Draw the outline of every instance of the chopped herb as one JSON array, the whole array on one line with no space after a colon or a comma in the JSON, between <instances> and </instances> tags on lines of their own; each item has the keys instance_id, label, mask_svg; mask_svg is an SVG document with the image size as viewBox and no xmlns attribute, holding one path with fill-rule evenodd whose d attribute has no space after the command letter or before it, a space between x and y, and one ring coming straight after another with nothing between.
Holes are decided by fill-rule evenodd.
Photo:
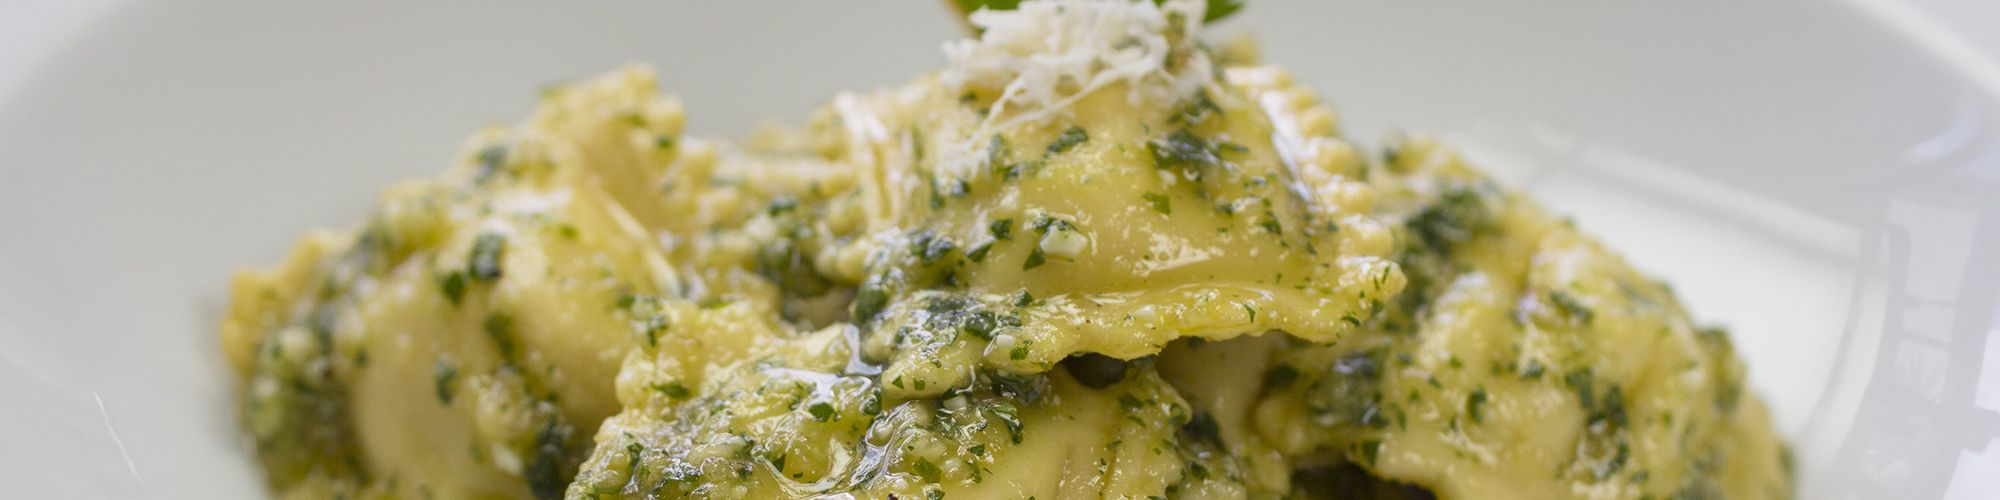
<instances>
[{"instance_id":1,"label":"chopped herb","mask_svg":"<svg viewBox=\"0 0 2000 500\"><path fill-rule=\"evenodd\" d=\"M1552 289L1549 293L1550 300L1567 316L1573 318L1586 325L1592 322L1594 315L1594 311L1571 295L1563 291Z\"/></svg>"},{"instance_id":2,"label":"chopped herb","mask_svg":"<svg viewBox=\"0 0 2000 500\"><path fill-rule=\"evenodd\" d=\"M968 315L960 326L961 330L976 337L986 340L992 340L994 330L1000 327L1002 320L994 313L987 311L977 311Z\"/></svg>"},{"instance_id":3,"label":"chopped herb","mask_svg":"<svg viewBox=\"0 0 2000 500\"><path fill-rule=\"evenodd\" d=\"M653 383L650 387L654 390L671 399L685 399L691 396L691 390L687 387L677 380L670 380L664 383Z\"/></svg>"},{"instance_id":4,"label":"chopped herb","mask_svg":"<svg viewBox=\"0 0 2000 500\"><path fill-rule=\"evenodd\" d=\"M1071 126L1059 134L1057 138L1048 146L1047 151L1050 155L1062 153L1087 140L1088 136L1084 129L1075 126Z\"/></svg>"},{"instance_id":5,"label":"chopped herb","mask_svg":"<svg viewBox=\"0 0 2000 500\"><path fill-rule=\"evenodd\" d=\"M506 237L501 234L488 232L477 236L471 249L467 260L468 264L467 272L470 277L479 281L491 281L499 278L502 274L500 259L506 243Z\"/></svg>"},{"instance_id":6,"label":"chopped herb","mask_svg":"<svg viewBox=\"0 0 2000 500\"><path fill-rule=\"evenodd\" d=\"M1029 256L1023 261L1022 270L1029 270L1044 264L1046 260L1043 250L1039 246L1030 251Z\"/></svg>"},{"instance_id":7,"label":"chopped herb","mask_svg":"<svg viewBox=\"0 0 2000 500\"><path fill-rule=\"evenodd\" d=\"M864 402L861 409L864 415L873 416L878 415L881 411L881 403L879 395L870 395Z\"/></svg>"},{"instance_id":8,"label":"chopped herb","mask_svg":"<svg viewBox=\"0 0 2000 500\"><path fill-rule=\"evenodd\" d=\"M1274 235L1283 236L1282 225L1273 214L1268 214L1258 223L1261 228Z\"/></svg>"},{"instance_id":9,"label":"chopped herb","mask_svg":"<svg viewBox=\"0 0 2000 500\"><path fill-rule=\"evenodd\" d=\"M1016 344L1010 351L1010 360L1023 360L1028 356L1029 352L1028 346L1024 343Z\"/></svg>"},{"instance_id":10,"label":"chopped herb","mask_svg":"<svg viewBox=\"0 0 2000 500\"><path fill-rule=\"evenodd\" d=\"M442 276L438 279L441 292L453 306L459 305L462 301L467 286L466 275L461 271L453 271Z\"/></svg>"},{"instance_id":11,"label":"chopped herb","mask_svg":"<svg viewBox=\"0 0 2000 500\"><path fill-rule=\"evenodd\" d=\"M1592 412L1596 410L1593 378L1587 370L1573 370L1564 375L1564 383L1578 396L1581 407L1588 412Z\"/></svg>"},{"instance_id":12,"label":"chopped herb","mask_svg":"<svg viewBox=\"0 0 2000 500\"><path fill-rule=\"evenodd\" d=\"M1029 228L1039 233L1046 233L1053 230L1057 231L1074 229L1072 224L1066 220L1044 214L1036 216L1029 224Z\"/></svg>"},{"instance_id":13,"label":"chopped herb","mask_svg":"<svg viewBox=\"0 0 2000 500\"><path fill-rule=\"evenodd\" d=\"M976 263L982 263L990 251L995 242L991 241L978 244L966 253L967 258Z\"/></svg>"},{"instance_id":14,"label":"chopped herb","mask_svg":"<svg viewBox=\"0 0 2000 500\"><path fill-rule=\"evenodd\" d=\"M1006 166L1006 154L1007 148L1005 139L996 133L991 138L988 145L986 162L988 168L994 169L996 174L1005 174L1004 169Z\"/></svg>"},{"instance_id":15,"label":"chopped herb","mask_svg":"<svg viewBox=\"0 0 2000 500\"><path fill-rule=\"evenodd\" d=\"M434 366L434 387L436 396L439 402L448 405L454 400L455 392L455 382L458 375L457 365L448 359L439 359Z\"/></svg>"},{"instance_id":16,"label":"chopped herb","mask_svg":"<svg viewBox=\"0 0 2000 500\"><path fill-rule=\"evenodd\" d=\"M1195 441L1205 442L1210 444L1219 446L1223 444L1218 424L1207 412L1196 412L1190 420L1182 426L1181 431Z\"/></svg>"},{"instance_id":17,"label":"chopped herb","mask_svg":"<svg viewBox=\"0 0 2000 500\"><path fill-rule=\"evenodd\" d=\"M1143 199L1150 204L1153 210L1164 215L1170 215L1172 212L1170 197L1165 195L1153 192L1147 192L1141 195Z\"/></svg>"},{"instance_id":18,"label":"chopped herb","mask_svg":"<svg viewBox=\"0 0 2000 500\"><path fill-rule=\"evenodd\" d=\"M1015 307L1025 307L1031 305L1035 300L1031 293L1026 290L1022 290L1013 303Z\"/></svg>"},{"instance_id":19,"label":"chopped herb","mask_svg":"<svg viewBox=\"0 0 2000 500\"><path fill-rule=\"evenodd\" d=\"M822 422L830 421L836 417L836 412L832 405L826 402L816 402L808 407L808 411L815 421Z\"/></svg>"},{"instance_id":20,"label":"chopped herb","mask_svg":"<svg viewBox=\"0 0 2000 500\"><path fill-rule=\"evenodd\" d=\"M1006 241L1011 239L1011 232L1013 225L1013 220L1009 218L993 220L989 225L989 232L995 240Z\"/></svg>"},{"instance_id":21,"label":"chopped herb","mask_svg":"<svg viewBox=\"0 0 2000 500\"><path fill-rule=\"evenodd\" d=\"M1625 426L1627 421L1625 398L1622 392L1622 387L1614 383L1606 391L1602 398L1604 408L1598 418L1615 426Z\"/></svg>"},{"instance_id":22,"label":"chopped herb","mask_svg":"<svg viewBox=\"0 0 2000 500\"><path fill-rule=\"evenodd\" d=\"M1164 169L1176 168L1181 169L1183 176L1193 180L1199 180L1206 171L1221 164L1221 160L1208 142L1182 128L1163 138L1149 141L1147 146L1157 168Z\"/></svg>"},{"instance_id":23,"label":"chopped herb","mask_svg":"<svg viewBox=\"0 0 2000 500\"><path fill-rule=\"evenodd\" d=\"M787 195L779 195L770 202L767 208L767 214L771 216L777 216L783 214L793 212L797 207L798 203L795 197Z\"/></svg>"},{"instance_id":24,"label":"chopped herb","mask_svg":"<svg viewBox=\"0 0 2000 500\"><path fill-rule=\"evenodd\" d=\"M657 347L659 337L670 325L670 320L663 314L650 314L632 322L632 327L645 338L648 347Z\"/></svg>"},{"instance_id":25,"label":"chopped herb","mask_svg":"<svg viewBox=\"0 0 2000 500\"><path fill-rule=\"evenodd\" d=\"M494 312L487 317L483 326L484 330L500 352L502 360L512 360L515 354L514 331L514 320L511 315L503 312Z\"/></svg>"},{"instance_id":26,"label":"chopped herb","mask_svg":"<svg viewBox=\"0 0 2000 500\"><path fill-rule=\"evenodd\" d=\"M1475 423L1479 423L1483 422L1483 414L1482 409L1487 400L1488 396L1483 387L1479 387L1474 389L1468 396L1465 405L1465 410L1468 417Z\"/></svg>"},{"instance_id":27,"label":"chopped herb","mask_svg":"<svg viewBox=\"0 0 2000 500\"><path fill-rule=\"evenodd\" d=\"M1039 166L1039 163L1021 162L1014 162L1006 165L1001 171L1002 178L1011 180L1018 178L1029 172Z\"/></svg>"},{"instance_id":28,"label":"chopped herb","mask_svg":"<svg viewBox=\"0 0 2000 500\"><path fill-rule=\"evenodd\" d=\"M477 156L479 168L474 179L482 181L497 173L504 164L509 149L504 144L492 144L481 149Z\"/></svg>"},{"instance_id":29,"label":"chopped herb","mask_svg":"<svg viewBox=\"0 0 2000 500\"><path fill-rule=\"evenodd\" d=\"M937 483L941 481L942 471L934 464L926 458L918 457L912 464L912 469L925 483Z\"/></svg>"},{"instance_id":30,"label":"chopped herb","mask_svg":"<svg viewBox=\"0 0 2000 500\"><path fill-rule=\"evenodd\" d=\"M1000 419L1008 431L1012 442L1018 444L1022 442L1023 438L1022 430L1023 426L1016 407L1011 404L1000 402L991 407L991 411Z\"/></svg>"},{"instance_id":31,"label":"chopped herb","mask_svg":"<svg viewBox=\"0 0 2000 500\"><path fill-rule=\"evenodd\" d=\"M559 413L546 418L544 426L537 436L528 462L521 472L535 498L561 498L569 482L577 474L575 464L578 458L573 458L568 445L574 432L573 428L564 422Z\"/></svg>"},{"instance_id":32,"label":"chopped herb","mask_svg":"<svg viewBox=\"0 0 2000 500\"><path fill-rule=\"evenodd\" d=\"M1487 225L1490 217L1479 194L1470 188L1455 187L1446 191L1437 203L1428 206L1407 222L1406 226L1428 249L1449 249L1469 241Z\"/></svg>"},{"instance_id":33,"label":"chopped herb","mask_svg":"<svg viewBox=\"0 0 2000 500\"><path fill-rule=\"evenodd\" d=\"M1179 111L1171 120L1172 122L1185 125L1195 125L1203 123L1210 117L1222 113L1221 109L1205 90L1198 90L1191 100L1184 104Z\"/></svg>"},{"instance_id":34,"label":"chopped herb","mask_svg":"<svg viewBox=\"0 0 2000 500\"><path fill-rule=\"evenodd\" d=\"M888 300L888 294L884 285L875 280L870 280L862 285L857 291L855 297L850 305L850 317L856 322L864 322L873 318L886 307Z\"/></svg>"},{"instance_id":35,"label":"chopped herb","mask_svg":"<svg viewBox=\"0 0 2000 500\"><path fill-rule=\"evenodd\" d=\"M1356 443L1354 449L1360 460L1360 462L1371 466L1377 462L1382 444L1380 440L1364 440Z\"/></svg>"},{"instance_id":36,"label":"chopped herb","mask_svg":"<svg viewBox=\"0 0 2000 500\"><path fill-rule=\"evenodd\" d=\"M926 233L917 240L915 249L919 256L919 261L926 266L934 264L942 260L956 250L957 246L949 237L933 235Z\"/></svg>"},{"instance_id":37,"label":"chopped herb","mask_svg":"<svg viewBox=\"0 0 2000 500\"><path fill-rule=\"evenodd\" d=\"M1522 368L1521 377L1525 379L1531 379L1538 378L1544 373L1545 369L1544 365L1538 360L1531 360Z\"/></svg>"}]
</instances>

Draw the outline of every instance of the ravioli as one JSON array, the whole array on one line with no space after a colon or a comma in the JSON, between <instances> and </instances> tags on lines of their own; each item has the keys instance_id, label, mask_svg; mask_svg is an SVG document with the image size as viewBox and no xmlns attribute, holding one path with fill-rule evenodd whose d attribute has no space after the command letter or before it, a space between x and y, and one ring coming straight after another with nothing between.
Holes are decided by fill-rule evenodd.
<instances>
[{"instance_id":1,"label":"ravioli","mask_svg":"<svg viewBox=\"0 0 2000 500\"><path fill-rule=\"evenodd\" d=\"M1203 45L1199 2L1056 1L972 14L981 36L947 45L950 66L899 88L837 96L799 129L770 128L737 143L682 135L683 106L657 94L651 70L636 67L550 90L526 123L478 133L449 172L391 188L360 229L310 233L278 267L239 273L221 333L227 357L243 379L242 418L276 495L298 498L922 497L927 498L1790 498L1789 461L1722 330L1693 326L1666 286L1641 275L1566 222L1473 170L1443 145L1411 137L1368 155L1340 137L1332 110L1280 70Z\"/></svg>"}]
</instances>

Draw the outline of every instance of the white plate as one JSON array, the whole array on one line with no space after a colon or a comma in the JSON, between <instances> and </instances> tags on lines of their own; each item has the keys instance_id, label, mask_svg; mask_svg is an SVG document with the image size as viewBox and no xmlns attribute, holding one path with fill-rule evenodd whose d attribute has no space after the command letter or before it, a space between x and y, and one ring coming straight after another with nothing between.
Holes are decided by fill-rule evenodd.
<instances>
[{"instance_id":1,"label":"white plate","mask_svg":"<svg viewBox=\"0 0 2000 500\"><path fill-rule=\"evenodd\" d=\"M1389 125L1448 137L1505 179L1529 190L1676 286L1698 317L1732 327L1761 394L1798 450L1806 498L1988 498L2000 495L2000 412L2000 260L2000 71L1952 63L1872 2L1706 2L1582 2L1541 8L1430 0L1393 2L1256 2L1228 27L1258 32L1270 61L1288 66L1340 107L1357 137L1377 137ZM212 332L231 269L270 263L307 226L352 224L389 181L438 171L474 127L523 116L539 86L643 60L659 67L666 90L686 97L695 131L732 134L765 119L796 119L835 90L891 86L941 62L936 46L957 30L941 8L871 2L790 2L760 5L573 2L500 7L464 2L149 2L115 8L0 94L0 486L8 497L255 497L262 490L230 417L231 389Z\"/></svg>"}]
</instances>

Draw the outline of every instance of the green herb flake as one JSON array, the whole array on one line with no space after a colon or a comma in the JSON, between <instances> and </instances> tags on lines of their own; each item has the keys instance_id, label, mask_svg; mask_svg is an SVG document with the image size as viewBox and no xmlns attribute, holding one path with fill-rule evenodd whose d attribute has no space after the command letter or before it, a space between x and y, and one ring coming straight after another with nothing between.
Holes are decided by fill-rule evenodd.
<instances>
[{"instance_id":1,"label":"green herb flake","mask_svg":"<svg viewBox=\"0 0 2000 500\"><path fill-rule=\"evenodd\" d=\"M465 273L461 271L452 271L440 277L438 281L441 292L453 306L457 306L461 303L467 287L467 279Z\"/></svg>"},{"instance_id":2,"label":"green herb flake","mask_svg":"<svg viewBox=\"0 0 2000 500\"><path fill-rule=\"evenodd\" d=\"M1046 258L1042 249L1037 247L1030 251L1029 256L1024 260L1021 270L1029 270L1040 266L1046 262Z\"/></svg>"},{"instance_id":3,"label":"green herb flake","mask_svg":"<svg viewBox=\"0 0 2000 500\"><path fill-rule=\"evenodd\" d=\"M448 359L439 359L434 366L434 386L436 397L440 403L448 405L452 403L455 397L455 383L459 374L456 364Z\"/></svg>"},{"instance_id":4,"label":"green herb flake","mask_svg":"<svg viewBox=\"0 0 2000 500\"><path fill-rule=\"evenodd\" d=\"M987 169L991 171L993 176L997 178L1012 178L1018 174L1017 169L1007 163L1007 144L1004 138L997 134L991 137L987 148L985 161Z\"/></svg>"},{"instance_id":5,"label":"green herb flake","mask_svg":"<svg viewBox=\"0 0 2000 500\"><path fill-rule=\"evenodd\" d=\"M1143 403L1136 397L1129 393L1121 393L1117 399L1121 406L1129 412L1138 410L1143 407Z\"/></svg>"},{"instance_id":6,"label":"green herb flake","mask_svg":"<svg viewBox=\"0 0 2000 500\"><path fill-rule=\"evenodd\" d=\"M984 340L991 340L995 329L999 328L1002 322L1001 318L989 311L977 311L968 315L960 326L961 330L969 334Z\"/></svg>"},{"instance_id":7,"label":"green herb flake","mask_svg":"<svg viewBox=\"0 0 2000 500\"><path fill-rule=\"evenodd\" d=\"M499 171L505 164L508 148L502 144L492 144L482 148L477 155L477 162L479 167L474 180L483 181Z\"/></svg>"},{"instance_id":8,"label":"green herb flake","mask_svg":"<svg viewBox=\"0 0 2000 500\"><path fill-rule=\"evenodd\" d=\"M1023 425L1018 414L1018 409L1014 406L1005 402L993 405L991 410L1002 422L1008 431L1012 442L1019 445L1023 440Z\"/></svg>"},{"instance_id":9,"label":"green herb flake","mask_svg":"<svg viewBox=\"0 0 2000 500\"><path fill-rule=\"evenodd\" d=\"M918 457L911 463L912 471L918 475L925 483L937 483L941 481L942 477L942 471L933 463L929 459Z\"/></svg>"},{"instance_id":10,"label":"green herb flake","mask_svg":"<svg viewBox=\"0 0 2000 500\"><path fill-rule=\"evenodd\" d=\"M1057 138L1048 146L1047 152L1052 155L1064 152L1088 140L1088 136L1085 130L1079 127L1071 126L1059 134Z\"/></svg>"},{"instance_id":11,"label":"green herb flake","mask_svg":"<svg viewBox=\"0 0 2000 500\"><path fill-rule=\"evenodd\" d=\"M986 241L975 246L966 253L966 257L970 260L976 263L982 263L990 251L995 242L993 241Z\"/></svg>"},{"instance_id":12,"label":"green herb flake","mask_svg":"<svg viewBox=\"0 0 2000 500\"><path fill-rule=\"evenodd\" d=\"M1594 317L1594 311L1575 297L1563 291L1557 290L1550 290L1549 295L1550 300L1567 316L1587 325L1591 323Z\"/></svg>"},{"instance_id":13,"label":"green herb flake","mask_svg":"<svg viewBox=\"0 0 2000 500\"><path fill-rule=\"evenodd\" d=\"M920 263L924 265L929 266L941 261L952 254L956 250L957 246L949 237L926 234L919 238L914 249L918 254Z\"/></svg>"},{"instance_id":14,"label":"green herb flake","mask_svg":"<svg viewBox=\"0 0 2000 500\"><path fill-rule=\"evenodd\" d=\"M1273 215L1267 214L1259 223L1259 227L1274 235L1283 236L1283 231L1282 226L1279 220Z\"/></svg>"},{"instance_id":15,"label":"green herb flake","mask_svg":"<svg viewBox=\"0 0 2000 500\"><path fill-rule=\"evenodd\" d=\"M1219 426L1212 416L1206 412L1197 412L1180 430L1194 440L1205 442L1215 445L1222 445Z\"/></svg>"},{"instance_id":16,"label":"green herb flake","mask_svg":"<svg viewBox=\"0 0 2000 500\"><path fill-rule=\"evenodd\" d=\"M863 402L861 410L864 415L873 416L880 414L881 410L881 403L879 395L872 395Z\"/></svg>"},{"instance_id":17,"label":"green herb flake","mask_svg":"<svg viewBox=\"0 0 2000 500\"><path fill-rule=\"evenodd\" d=\"M857 322L864 322L870 320L882 311L887 305L889 299L887 290L881 283L871 280L860 287L850 305L850 317Z\"/></svg>"},{"instance_id":18,"label":"green herb flake","mask_svg":"<svg viewBox=\"0 0 2000 500\"><path fill-rule=\"evenodd\" d=\"M824 402L815 402L808 407L808 412L816 422L827 422L837 418L837 413L830 403Z\"/></svg>"},{"instance_id":19,"label":"green herb flake","mask_svg":"<svg viewBox=\"0 0 2000 500\"><path fill-rule=\"evenodd\" d=\"M503 312L494 312L487 317L483 325L483 329L500 353L503 360L511 360L515 357L514 320L512 316Z\"/></svg>"},{"instance_id":20,"label":"green herb flake","mask_svg":"<svg viewBox=\"0 0 2000 500\"><path fill-rule=\"evenodd\" d=\"M650 388L671 399L678 400L687 398L691 396L691 390L687 387L677 380L670 380L663 383L654 383L650 385Z\"/></svg>"},{"instance_id":21,"label":"green herb flake","mask_svg":"<svg viewBox=\"0 0 2000 500\"><path fill-rule=\"evenodd\" d=\"M1372 466L1377 462L1382 444L1380 440L1367 440L1355 443L1354 448L1355 453L1358 457L1360 462Z\"/></svg>"},{"instance_id":22,"label":"green herb flake","mask_svg":"<svg viewBox=\"0 0 2000 500\"><path fill-rule=\"evenodd\" d=\"M472 278L479 281L492 281L502 276L501 260L507 238L501 234L488 232L477 236L467 258L467 274Z\"/></svg>"},{"instance_id":23,"label":"green herb flake","mask_svg":"<svg viewBox=\"0 0 2000 500\"><path fill-rule=\"evenodd\" d=\"M1004 218L992 221L989 225L989 232L995 240L1004 241L1011 240L1011 233L1014 221L1010 218Z\"/></svg>"},{"instance_id":24,"label":"green herb flake","mask_svg":"<svg viewBox=\"0 0 2000 500\"><path fill-rule=\"evenodd\" d=\"M774 217L795 211L798 205L797 199L788 195L781 195L774 198L767 206L767 214Z\"/></svg>"},{"instance_id":25,"label":"green herb flake","mask_svg":"<svg viewBox=\"0 0 2000 500\"><path fill-rule=\"evenodd\" d=\"M1521 378L1526 379L1532 379L1539 378L1544 372L1546 368L1540 361L1531 359L1523 367L1520 373Z\"/></svg>"},{"instance_id":26,"label":"green herb flake","mask_svg":"<svg viewBox=\"0 0 2000 500\"><path fill-rule=\"evenodd\" d=\"M1206 171L1220 165L1221 161L1207 141L1182 128L1163 138L1149 141L1147 146L1157 168L1164 169L1176 168L1181 169L1184 176L1190 179L1199 180Z\"/></svg>"},{"instance_id":27,"label":"green herb flake","mask_svg":"<svg viewBox=\"0 0 2000 500\"><path fill-rule=\"evenodd\" d=\"M1148 203L1154 211L1158 212L1164 215L1172 215L1171 199L1169 196L1153 192L1147 192L1142 194L1142 199Z\"/></svg>"},{"instance_id":28,"label":"green herb flake","mask_svg":"<svg viewBox=\"0 0 2000 500\"><path fill-rule=\"evenodd\" d=\"M1465 405L1465 412L1472 422L1477 423L1483 423L1483 405L1488 401L1488 395L1482 386L1474 389L1468 396Z\"/></svg>"},{"instance_id":29,"label":"green herb flake","mask_svg":"<svg viewBox=\"0 0 2000 500\"><path fill-rule=\"evenodd\" d=\"M1595 400L1596 396L1593 385L1594 379L1587 370L1574 370L1564 375L1564 382L1578 396L1581 407L1588 412L1596 410Z\"/></svg>"}]
</instances>

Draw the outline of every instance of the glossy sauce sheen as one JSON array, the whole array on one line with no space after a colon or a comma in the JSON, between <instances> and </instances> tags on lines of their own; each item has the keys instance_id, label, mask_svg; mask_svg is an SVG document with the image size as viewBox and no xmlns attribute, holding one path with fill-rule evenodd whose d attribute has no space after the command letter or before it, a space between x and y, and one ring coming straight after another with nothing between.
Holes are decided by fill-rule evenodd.
<instances>
[{"instance_id":1,"label":"glossy sauce sheen","mask_svg":"<svg viewBox=\"0 0 2000 500\"><path fill-rule=\"evenodd\" d=\"M1790 498L1790 465L1759 400L1742 392L1744 371L1721 331L1693 326L1670 293L1561 220L1464 165L1452 151L1424 139L1403 139L1367 156L1339 137L1331 110L1280 70L1216 57L1194 42L1185 4L1066 4L1067 12L1032 3L1020 13L1073 29L1088 14L1160 44L1156 71L1052 85L1049 109L1017 85L955 68L896 89L837 96L801 129L767 131L736 144L681 135L681 104L656 95L651 72L633 68L550 91L526 123L475 135L458 165L437 178L393 186L359 230L310 233L279 266L238 274L222 335L230 362L244 377L243 417L277 494L290 497L703 497L1010 498L1350 496L1360 498ZM992 24L977 60L1007 56L1004 25Z\"/></svg>"}]
</instances>

